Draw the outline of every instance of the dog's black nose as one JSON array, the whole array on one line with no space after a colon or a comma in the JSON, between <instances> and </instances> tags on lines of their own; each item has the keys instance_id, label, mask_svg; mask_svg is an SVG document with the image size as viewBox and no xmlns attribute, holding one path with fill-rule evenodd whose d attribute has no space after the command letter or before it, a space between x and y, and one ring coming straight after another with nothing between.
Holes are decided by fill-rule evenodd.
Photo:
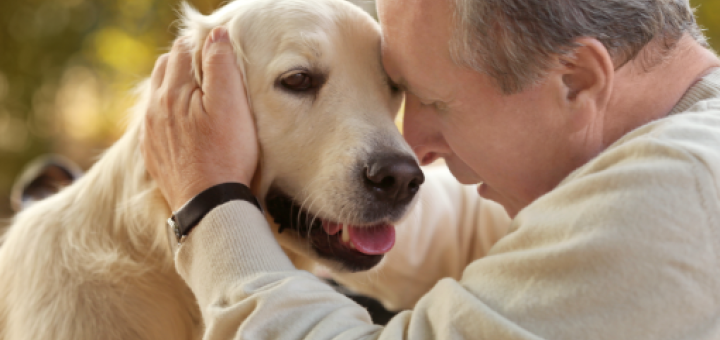
<instances>
[{"instance_id":1,"label":"dog's black nose","mask_svg":"<svg viewBox=\"0 0 720 340\"><path fill-rule=\"evenodd\" d=\"M366 166L364 174L365 178L364 182L367 189L374 194L379 201L394 204L399 204L406 203L411 200L418 191L420 186L424 181L424 176L418 164L413 158L403 155L389 155L376 158Z\"/></svg>"}]
</instances>

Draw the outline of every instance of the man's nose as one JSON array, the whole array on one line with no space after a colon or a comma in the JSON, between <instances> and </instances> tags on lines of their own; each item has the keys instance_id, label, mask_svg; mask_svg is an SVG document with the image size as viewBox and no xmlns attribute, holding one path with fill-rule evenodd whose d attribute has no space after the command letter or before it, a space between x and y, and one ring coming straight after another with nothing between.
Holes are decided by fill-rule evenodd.
<instances>
[{"instance_id":1,"label":"man's nose","mask_svg":"<svg viewBox=\"0 0 720 340\"><path fill-rule=\"evenodd\" d=\"M419 99L415 96L411 94L406 94L405 101L405 110L403 120L403 134L405 139L411 147L420 161L420 165L427 165L442 157L449 155L451 151L442 134L439 124L437 113L433 106L422 105Z\"/></svg>"}]
</instances>

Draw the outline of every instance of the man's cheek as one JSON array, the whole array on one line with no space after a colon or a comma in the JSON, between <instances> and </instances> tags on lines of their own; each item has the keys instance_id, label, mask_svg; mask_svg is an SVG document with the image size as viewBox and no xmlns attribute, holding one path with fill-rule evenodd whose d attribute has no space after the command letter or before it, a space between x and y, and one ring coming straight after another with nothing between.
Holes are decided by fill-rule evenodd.
<instances>
[{"instance_id":1,"label":"man's cheek","mask_svg":"<svg viewBox=\"0 0 720 340\"><path fill-rule=\"evenodd\" d=\"M482 178L477 174L466 164L455 156L445 159L449 169L453 175L460 183L468 185L469 184L476 184L482 181Z\"/></svg>"}]
</instances>

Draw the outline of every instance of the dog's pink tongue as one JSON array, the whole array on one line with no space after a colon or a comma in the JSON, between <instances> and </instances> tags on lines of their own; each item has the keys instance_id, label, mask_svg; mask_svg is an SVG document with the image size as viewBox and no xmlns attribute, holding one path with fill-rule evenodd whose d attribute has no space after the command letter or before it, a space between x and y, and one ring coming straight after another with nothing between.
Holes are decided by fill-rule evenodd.
<instances>
[{"instance_id":1,"label":"dog's pink tongue","mask_svg":"<svg viewBox=\"0 0 720 340\"><path fill-rule=\"evenodd\" d=\"M386 253L394 246L395 240L395 230L393 225L377 225L379 226L365 227L357 227L351 226L348 228L350 240L359 252L369 255L377 255Z\"/></svg>"}]
</instances>

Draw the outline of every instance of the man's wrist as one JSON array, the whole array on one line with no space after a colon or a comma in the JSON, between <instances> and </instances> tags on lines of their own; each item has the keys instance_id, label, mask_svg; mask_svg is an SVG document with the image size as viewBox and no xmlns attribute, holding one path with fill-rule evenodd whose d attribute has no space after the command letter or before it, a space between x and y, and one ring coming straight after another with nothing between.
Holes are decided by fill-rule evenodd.
<instances>
[{"instance_id":1,"label":"man's wrist","mask_svg":"<svg viewBox=\"0 0 720 340\"><path fill-rule=\"evenodd\" d=\"M209 180L205 179L206 180L192 182L178 190L174 196L175 197L167 197L173 212L180 210L184 206L194 198L203 192L211 188L224 183L239 183L249 187L253 179L244 178L247 176L237 176L231 177L225 176L224 179ZM198 176L199 177L208 177L206 176Z\"/></svg>"},{"instance_id":2,"label":"man's wrist","mask_svg":"<svg viewBox=\"0 0 720 340\"><path fill-rule=\"evenodd\" d=\"M168 223L173 230L179 244L189 232L212 210L221 205L230 201L239 200L243 200L251 203L262 211L259 201L255 197L247 185L241 183L232 182L215 185L201 192L191 199L180 208L168 219Z\"/></svg>"}]
</instances>

